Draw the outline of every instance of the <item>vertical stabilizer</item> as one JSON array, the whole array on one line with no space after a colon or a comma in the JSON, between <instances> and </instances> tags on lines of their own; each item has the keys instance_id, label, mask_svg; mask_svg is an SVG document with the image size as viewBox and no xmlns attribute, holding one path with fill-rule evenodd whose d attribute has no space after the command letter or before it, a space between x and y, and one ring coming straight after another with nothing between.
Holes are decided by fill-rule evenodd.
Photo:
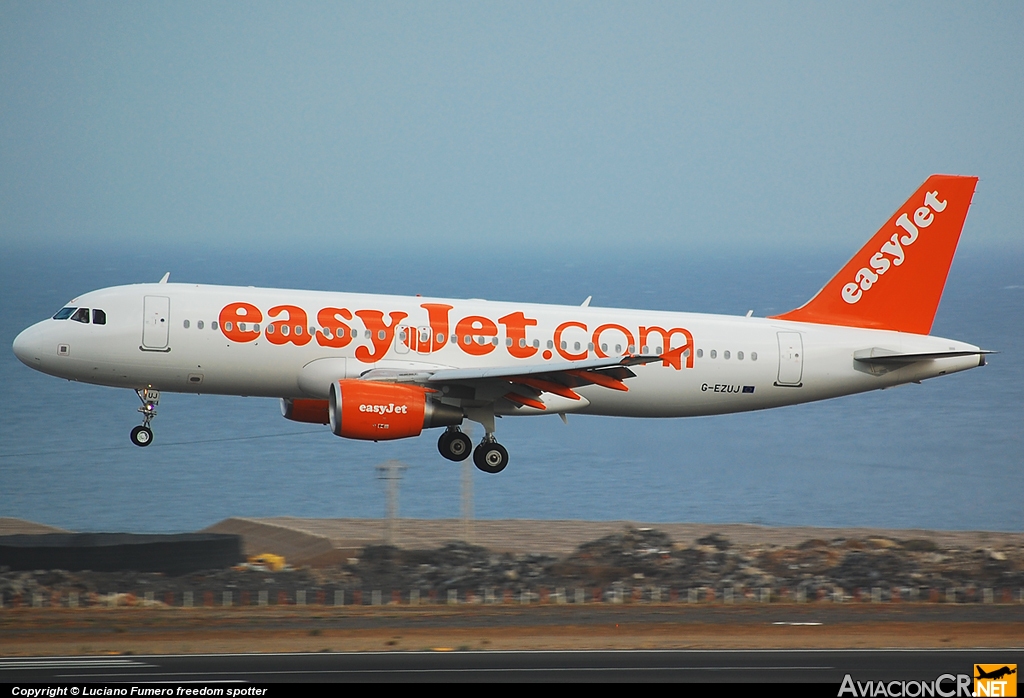
<instances>
[{"instance_id":1,"label":"vertical stabilizer","mask_svg":"<svg viewBox=\"0 0 1024 698\"><path fill-rule=\"evenodd\" d=\"M949 270L977 183L978 177L932 175L822 290L803 306L773 318L802 322L891 330L921 334L929 334Z\"/></svg>"}]
</instances>

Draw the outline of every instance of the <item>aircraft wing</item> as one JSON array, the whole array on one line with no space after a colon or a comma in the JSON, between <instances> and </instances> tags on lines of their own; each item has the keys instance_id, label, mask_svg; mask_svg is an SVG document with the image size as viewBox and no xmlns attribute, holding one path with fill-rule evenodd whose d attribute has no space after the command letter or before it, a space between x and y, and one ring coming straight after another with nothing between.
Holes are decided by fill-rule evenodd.
<instances>
[{"instance_id":1,"label":"aircraft wing","mask_svg":"<svg viewBox=\"0 0 1024 698\"><path fill-rule=\"evenodd\" d=\"M548 410L548 406L539 399L544 392L572 401L586 401L573 388L596 385L615 390L629 391L623 381L636 375L629 367L664 360L660 355L633 355L576 361L563 361L524 366L500 366L473 368L447 368L395 371L387 369L370 370L360 378L366 380L412 383L432 388L442 389L453 397L465 397L474 401L489 402L503 398L520 407ZM472 390L472 395L461 392L459 388Z\"/></svg>"},{"instance_id":2,"label":"aircraft wing","mask_svg":"<svg viewBox=\"0 0 1024 698\"><path fill-rule=\"evenodd\" d=\"M590 371L615 367L628 367L662 360L662 357L653 355L632 355L621 357L614 357L576 361L549 362L541 365L521 366L508 366L462 369L445 369L434 372L428 382L446 382L477 379L527 376L541 374L556 374L571 371Z\"/></svg>"}]
</instances>

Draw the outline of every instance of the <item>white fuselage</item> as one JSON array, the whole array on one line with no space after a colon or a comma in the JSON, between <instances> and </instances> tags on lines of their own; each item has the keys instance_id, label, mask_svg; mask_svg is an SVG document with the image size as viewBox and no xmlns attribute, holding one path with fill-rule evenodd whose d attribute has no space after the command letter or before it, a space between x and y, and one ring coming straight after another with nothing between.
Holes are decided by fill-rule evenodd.
<instances>
[{"instance_id":1,"label":"white fuselage","mask_svg":"<svg viewBox=\"0 0 1024 698\"><path fill-rule=\"evenodd\" d=\"M972 368L980 364L979 354L930 359L885 368L855 360L856 352L926 353L979 351L974 345L932 336L759 318L605 308L161 283L114 287L87 293L71 301L68 306L103 310L106 324L82 323L71 319L42 321L19 334L14 350L24 363L42 372L73 380L109 386L177 392L296 398L326 398L331 380L359 377L371 369L403 370L524 366L640 353L666 355L666 360L634 367L625 392L590 384L576 389L584 399L573 401L545 393L546 411L521 406L502 410L505 414L581 413L642 417L676 417L728 413L795 404L888 387Z\"/></svg>"}]
</instances>

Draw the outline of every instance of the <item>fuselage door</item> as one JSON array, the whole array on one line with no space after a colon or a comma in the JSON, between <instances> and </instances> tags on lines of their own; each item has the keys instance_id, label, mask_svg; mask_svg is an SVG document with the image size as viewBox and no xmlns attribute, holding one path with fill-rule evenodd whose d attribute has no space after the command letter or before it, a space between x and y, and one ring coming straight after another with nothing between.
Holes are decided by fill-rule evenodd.
<instances>
[{"instance_id":1,"label":"fuselage door","mask_svg":"<svg viewBox=\"0 0 1024 698\"><path fill-rule=\"evenodd\" d=\"M169 298L160 296L144 296L144 305L143 348L150 349L166 349L168 345L169 321Z\"/></svg>"},{"instance_id":2,"label":"fuselage door","mask_svg":"<svg viewBox=\"0 0 1024 698\"><path fill-rule=\"evenodd\" d=\"M778 332L779 362L778 379L776 385L797 387L801 386L803 356L802 335L798 332Z\"/></svg>"},{"instance_id":3,"label":"fuselage door","mask_svg":"<svg viewBox=\"0 0 1024 698\"><path fill-rule=\"evenodd\" d=\"M410 349L415 339L416 328L404 325L398 327L395 333L393 346L396 354L400 355L409 353Z\"/></svg>"}]
</instances>

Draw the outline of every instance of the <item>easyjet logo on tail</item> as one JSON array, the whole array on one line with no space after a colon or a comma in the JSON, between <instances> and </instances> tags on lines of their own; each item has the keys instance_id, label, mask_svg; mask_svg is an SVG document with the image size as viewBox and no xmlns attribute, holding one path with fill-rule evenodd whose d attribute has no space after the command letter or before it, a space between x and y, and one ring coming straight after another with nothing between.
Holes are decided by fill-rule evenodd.
<instances>
[{"instance_id":1,"label":"easyjet logo on tail","mask_svg":"<svg viewBox=\"0 0 1024 698\"><path fill-rule=\"evenodd\" d=\"M894 233L869 260L868 266L862 267L856 272L854 280L845 284L841 290L842 299L849 304L855 304L871 289L878 279L892 268L901 266L906 258L906 248L912 245L918 240L921 230L929 227L936 219L935 215L944 211L948 205L946 200L939 200L939 191L930 191L925 193L924 204L914 211L912 223L909 215L905 212L898 217L894 224L903 231Z\"/></svg>"}]
</instances>

